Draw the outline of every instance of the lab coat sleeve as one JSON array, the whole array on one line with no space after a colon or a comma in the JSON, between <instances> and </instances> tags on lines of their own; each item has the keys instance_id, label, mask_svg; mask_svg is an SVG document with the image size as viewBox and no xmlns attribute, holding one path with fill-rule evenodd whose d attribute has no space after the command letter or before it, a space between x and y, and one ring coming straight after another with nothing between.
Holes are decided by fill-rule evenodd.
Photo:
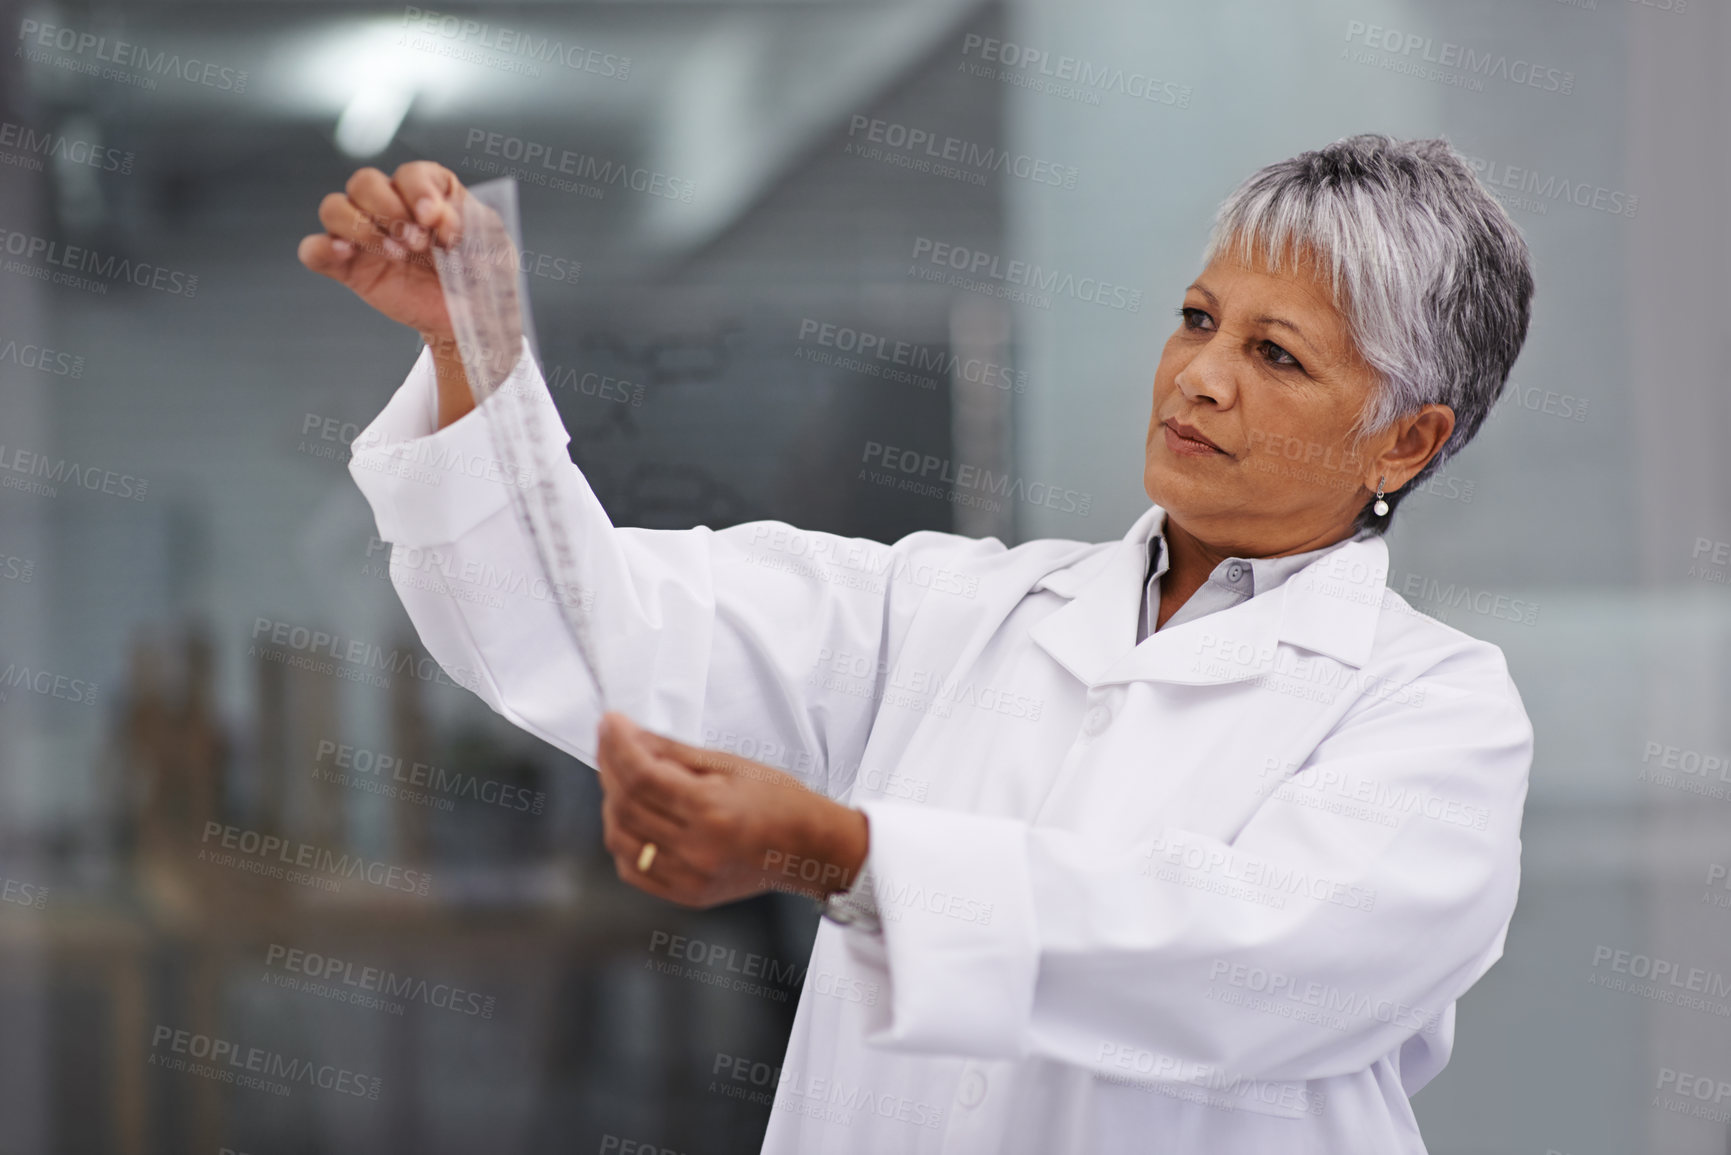
<instances>
[{"instance_id":1,"label":"lab coat sleeve","mask_svg":"<svg viewBox=\"0 0 1731 1155\"><path fill-rule=\"evenodd\" d=\"M468 415L436 429L436 377L425 349L408 378L354 444L350 471L373 509L380 539L391 543L390 577L427 651L458 681L515 724L593 766L600 707L593 682L565 628L556 596L582 602L611 702L641 725L694 745L728 749L785 770L821 792L840 797L850 783L878 704L871 687L929 586L894 579L898 567L963 564L962 556L1003 551L1002 543L929 532L910 534L893 545L795 529L774 520L674 531L614 526L566 448L570 438L532 357L526 353L501 391ZM541 411L541 432L559 469L554 480L559 516L573 537L578 590L550 588L510 500L509 479L495 460L486 411L510 388L522 388ZM845 692L826 691L822 673L837 662L868 677Z\"/></svg>"},{"instance_id":2,"label":"lab coat sleeve","mask_svg":"<svg viewBox=\"0 0 1731 1155\"><path fill-rule=\"evenodd\" d=\"M1070 830L878 800L865 802L890 989L866 1038L887 1048L997 1059L1044 1057L1134 1082L1297 1081L1357 1072L1399 1049L1425 1067L1452 1042L1452 1005L1500 956L1518 885L1520 820L1532 750L1532 729L1498 650L1477 642L1412 683L1421 693L1361 698L1318 746L1301 771L1308 781L1372 782L1376 809L1333 806L1302 789L1266 797L1231 842L1169 827L1134 845L1104 845ZM1434 1065L1402 1077L1421 1086Z\"/></svg>"}]
</instances>

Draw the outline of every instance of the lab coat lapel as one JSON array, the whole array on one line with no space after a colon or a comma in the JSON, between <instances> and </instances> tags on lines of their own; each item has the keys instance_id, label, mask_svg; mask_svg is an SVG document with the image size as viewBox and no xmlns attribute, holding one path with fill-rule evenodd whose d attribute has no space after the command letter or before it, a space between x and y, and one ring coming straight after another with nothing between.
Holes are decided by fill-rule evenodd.
<instances>
[{"instance_id":1,"label":"lab coat lapel","mask_svg":"<svg viewBox=\"0 0 1731 1155\"><path fill-rule=\"evenodd\" d=\"M1147 679L1187 684L1218 684L1267 675L1285 676L1291 662L1276 655L1281 644L1326 656L1354 668L1362 667L1369 659L1386 591L1387 546L1380 536L1349 542L1315 560L1277 587L1238 605L1157 632L1106 673L1105 682Z\"/></svg>"},{"instance_id":2,"label":"lab coat lapel","mask_svg":"<svg viewBox=\"0 0 1731 1155\"><path fill-rule=\"evenodd\" d=\"M1088 686L1099 684L1109 669L1134 648L1147 560L1147 542L1165 514L1157 505L1142 514L1120 541L1091 553L1071 565L1052 571L1034 584L1033 591L1049 590L1072 599L1031 628L1030 637L1063 667Z\"/></svg>"},{"instance_id":3,"label":"lab coat lapel","mask_svg":"<svg viewBox=\"0 0 1731 1155\"><path fill-rule=\"evenodd\" d=\"M1395 596L1387 589L1388 553L1386 541L1378 535L1345 543L1337 550L1312 562L1279 587L1285 596L1279 633L1280 641L1332 657L1354 667L1363 667L1369 660L1385 601Z\"/></svg>"},{"instance_id":4,"label":"lab coat lapel","mask_svg":"<svg viewBox=\"0 0 1731 1155\"><path fill-rule=\"evenodd\" d=\"M1038 623L1031 632L1032 640L1089 687L1144 679L1194 685L1227 683L1274 672L1276 645L1282 641L1360 667L1368 659L1382 605L1387 568L1387 545L1379 536L1349 542L1294 575L1277 588L1238 605L1152 634L1138 646L1135 636L1146 570L1148 537L1164 522L1164 510L1152 506L1114 546L1046 576L1035 586L1072 597L1070 602Z\"/></svg>"}]
</instances>

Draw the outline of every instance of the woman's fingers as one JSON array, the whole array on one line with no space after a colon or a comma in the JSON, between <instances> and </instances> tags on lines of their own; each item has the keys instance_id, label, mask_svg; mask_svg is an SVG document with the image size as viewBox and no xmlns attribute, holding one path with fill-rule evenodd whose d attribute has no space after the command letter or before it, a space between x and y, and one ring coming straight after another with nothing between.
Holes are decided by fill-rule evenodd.
<instances>
[{"instance_id":1,"label":"woman's fingers","mask_svg":"<svg viewBox=\"0 0 1731 1155\"><path fill-rule=\"evenodd\" d=\"M656 756L702 774L726 774L751 776L754 767L780 774L772 768L732 753L693 746L654 732L638 727L637 732L645 749Z\"/></svg>"},{"instance_id":2,"label":"woman's fingers","mask_svg":"<svg viewBox=\"0 0 1731 1155\"><path fill-rule=\"evenodd\" d=\"M301 238L296 254L304 266L343 284L386 317L438 338L451 336L451 321L431 255L431 230L414 220L400 189L377 168L362 168L351 175L343 191L330 193L319 204L318 217L325 234ZM443 185L448 192L462 193L452 178ZM429 165L428 172L441 166Z\"/></svg>"},{"instance_id":3,"label":"woman's fingers","mask_svg":"<svg viewBox=\"0 0 1731 1155\"><path fill-rule=\"evenodd\" d=\"M604 821L609 822L623 832L641 841L651 841L660 846L686 845L691 835L688 827L651 807L644 805L627 793L615 790L609 793L603 804Z\"/></svg>"},{"instance_id":4,"label":"woman's fingers","mask_svg":"<svg viewBox=\"0 0 1731 1155\"><path fill-rule=\"evenodd\" d=\"M359 211L369 216L385 238L384 247L387 255L394 259L402 259L408 252L424 250L426 233L412 218L409 209L390 180L377 168L364 167L352 174L344 189L349 200Z\"/></svg>"},{"instance_id":5,"label":"woman's fingers","mask_svg":"<svg viewBox=\"0 0 1731 1155\"><path fill-rule=\"evenodd\" d=\"M657 834L653 825L639 826L611 815L604 809L604 845L614 859L620 879L657 896L688 905L703 905L713 891L713 880L710 875L688 862L684 855L685 845L678 830L664 830ZM656 851L645 870L639 869L644 849L647 843L655 843Z\"/></svg>"},{"instance_id":6,"label":"woman's fingers","mask_svg":"<svg viewBox=\"0 0 1731 1155\"><path fill-rule=\"evenodd\" d=\"M398 260L427 252L436 233L444 244L454 239L459 219L454 198L461 195L461 186L445 168L431 162L412 162L400 167L395 180L374 167L358 169L348 180L344 192L328 194L319 205L319 219L330 238L350 243L360 250ZM329 274L349 256L339 246L331 249L303 242L303 263L310 257L315 263L307 267ZM421 212L410 207L418 202L424 203Z\"/></svg>"},{"instance_id":7,"label":"woman's fingers","mask_svg":"<svg viewBox=\"0 0 1731 1155\"><path fill-rule=\"evenodd\" d=\"M669 867L658 853L647 874L636 869L635 855L615 856L616 870L622 880L655 897L686 907L701 908L710 905L704 892L683 879L673 878L665 880Z\"/></svg>"},{"instance_id":8,"label":"woman's fingers","mask_svg":"<svg viewBox=\"0 0 1731 1155\"><path fill-rule=\"evenodd\" d=\"M297 257L307 269L346 283L357 250L351 242L336 238L327 233L315 233L302 238L297 250Z\"/></svg>"},{"instance_id":9,"label":"woman's fingers","mask_svg":"<svg viewBox=\"0 0 1731 1155\"><path fill-rule=\"evenodd\" d=\"M391 182L408 215L419 225L431 232L442 246L453 245L461 233L461 209L464 190L453 172L436 162L412 161L399 166L391 178Z\"/></svg>"},{"instance_id":10,"label":"woman's fingers","mask_svg":"<svg viewBox=\"0 0 1731 1155\"><path fill-rule=\"evenodd\" d=\"M736 754L692 746L649 731L640 731L644 736L644 744L654 754L701 774L719 774L802 791L808 790L798 779L781 769Z\"/></svg>"},{"instance_id":11,"label":"woman's fingers","mask_svg":"<svg viewBox=\"0 0 1731 1155\"><path fill-rule=\"evenodd\" d=\"M383 242L389 239L369 214L361 210L346 193L332 193L321 199L318 216L328 235L335 239L348 241L360 251L383 255L385 251Z\"/></svg>"},{"instance_id":12,"label":"woman's fingers","mask_svg":"<svg viewBox=\"0 0 1731 1155\"><path fill-rule=\"evenodd\" d=\"M738 756L688 745L665 736L644 730L642 734L645 747L657 756L673 760L691 769L704 773L725 772L734 768L733 764Z\"/></svg>"},{"instance_id":13,"label":"woman's fingers","mask_svg":"<svg viewBox=\"0 0 1731 1155\"><path fill-rule=\"evenodd\" d=\"M605 842L623 879L670 900L700 907L763 890L766 852L789 840L800 822L799 799L767 792L743 779L761 772L811 794L783 772L735 755L689 746L642 729L621 713L607 712L599 724L596 763L601 775ZM636 867L645 843L657 846L646 878Z\"/></svg>"},{"instance_id":14,"label":"woman's fingers","mask_svg":"<svg viewBox=\"0 0 1731 1155\"><path fill-rule=\"evenodd\" d=\"M621 714L610 712L603 717L598 736L598 760L602 769L618 789L638 804L655 811L673 821L683 823L693 811L693 788L698 780L695 773L674 761L652 754L645 740L650 735Z\"/></svg>"}]
</instances>

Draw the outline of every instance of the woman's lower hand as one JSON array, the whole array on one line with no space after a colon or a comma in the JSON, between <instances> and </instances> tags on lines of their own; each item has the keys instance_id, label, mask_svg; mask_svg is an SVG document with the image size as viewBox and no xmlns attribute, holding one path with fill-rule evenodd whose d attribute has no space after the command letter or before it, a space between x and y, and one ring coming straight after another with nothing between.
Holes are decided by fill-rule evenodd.
<instances>
[{"instance_id":1,"label":"woman's lower hand","mask_svg":"<svg viewBox=\"0 0 1731 1155\"><path fill-rule=\"evenodd\" d=\"M598 766L603 792L604 840L621 878L649 894L689 907L708 907L779 888L817 898L847 888L864 862L870 840L866 815L814 792L777 768L734 755L690 746L643 729L621 713L604 714L598 732Z\"/></svg>"}]
</instances>

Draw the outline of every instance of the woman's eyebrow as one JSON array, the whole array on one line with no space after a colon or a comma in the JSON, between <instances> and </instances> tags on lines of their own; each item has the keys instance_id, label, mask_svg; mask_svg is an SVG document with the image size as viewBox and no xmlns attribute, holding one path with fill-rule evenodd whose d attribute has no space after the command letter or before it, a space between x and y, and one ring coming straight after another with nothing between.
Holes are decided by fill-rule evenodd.
<instances>
[{"instance_id":1,"label":"woman's eyebrow","mask_svg":"<svg viewBox=\"0 0 1731 1155\"><path fill-rule=\"evenodd\" d=\"M1285 319L1269 315L1262 315L1251 319L1254 323L1261 324L1281 326L1293 332L1302 340L1315 347L1315 343L1310 338L1301 328L1294 323Z\"/></svg>"},{"instance_id":2,"label":"woman's eyebrow","mask_svg":"<svg viewBox=\"0 0 1731 1155\"><path fill-rule=\"evenodd\" d=\"M1327 352L1326 348L1315 341L1297 324L1286 319L1269 315L1260 315L1251 319L1253 323L1279 326L1287 329L1295 334L1315 352ZM1193 290L1204 296L1212 307L1218 307L1218 298L1198 280L1187 287L1187 292Z\"/></svg>"}]
</instances>

